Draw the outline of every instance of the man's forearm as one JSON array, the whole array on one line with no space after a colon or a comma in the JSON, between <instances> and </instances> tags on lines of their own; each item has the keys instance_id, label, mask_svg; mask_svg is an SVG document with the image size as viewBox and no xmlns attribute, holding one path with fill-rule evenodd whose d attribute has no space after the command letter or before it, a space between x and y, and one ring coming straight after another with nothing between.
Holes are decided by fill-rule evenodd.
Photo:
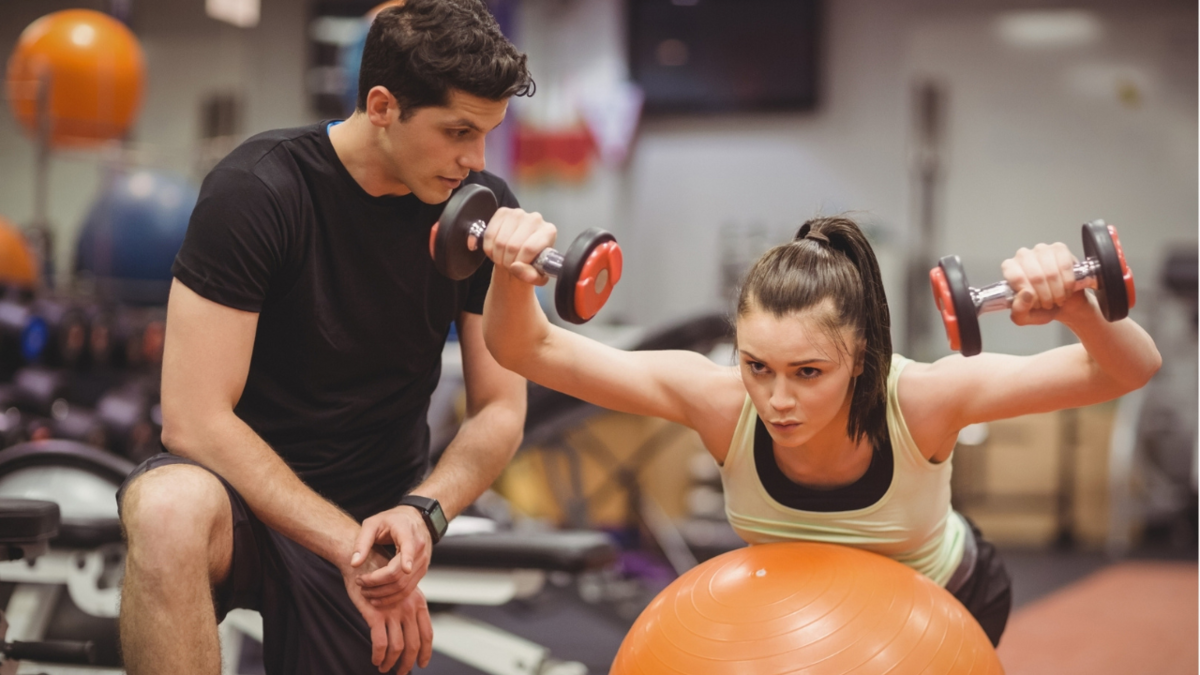
<instances>
[{"instance_id":1,"label":"man's forearm","mask_svg":"<svg viewBox=\"0 0 1200 675\"><path fill-rule=\"evenodd\" d=\"M454 518L476 500L498 477L515 453L522 439L525 410L498 403L484 407L477 415L466 420L429 477L411 492L416 494L437 499L448 518Z\"/></svg>"},{"instance_id":2,"label":"man's forearm","mask_svg":"<svg viewBox=\"0 0 1200 675\"><path fill-rule=\"evenodd\" d=\"M201 425L192 426L196 430L163 438L171 452L194 460L219 474L237 490L257 517L264 523L341 568L349 563L359 525L354 519L304 484L276 452L241 419L230 411Z\"/></svg>"}]
</instances>

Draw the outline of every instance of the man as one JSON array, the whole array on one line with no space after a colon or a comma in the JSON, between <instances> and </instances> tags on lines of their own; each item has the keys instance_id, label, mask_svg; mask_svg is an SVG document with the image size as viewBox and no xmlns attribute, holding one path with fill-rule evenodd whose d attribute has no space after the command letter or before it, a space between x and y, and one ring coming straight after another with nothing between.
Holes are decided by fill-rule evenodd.
<instances>
[{"instance_id":1,"label":"man","mask_svg":"<svg viewBox=\"0 0 1200 675\"><path fill-rule=\"evenodd\" d=\"M519 445L525 410L524 380L496 365L483 343L480 317L492 264L459 283L437 275L429 256L429 232L452 192L464 183L483 183L509 208L518 204L502 180L484 172L484 137L503 120L510 96L533 94L525 58L505 39L480 0L412 0L378 14L364 48L356 112L345 122L268 132L247 140L208 174L175 267L168 312L162 391L164 453L148 460L126 481L117 497L129 545L120 626L128 673L218 673L221 666L216 624L231 607L255 608L263 614L267 673L359 673L410 669L429 660L432 634L425 600L416 587L445 524L490 485ZM429 476L427 407L440 373L440 355L452 322L457 322L467 393L467 420ZM526 263L554 238L538 217L512 208L500 212L523 223L522 240L509 268L531 279L537 275Z\"/></svg>"}]
</instances>

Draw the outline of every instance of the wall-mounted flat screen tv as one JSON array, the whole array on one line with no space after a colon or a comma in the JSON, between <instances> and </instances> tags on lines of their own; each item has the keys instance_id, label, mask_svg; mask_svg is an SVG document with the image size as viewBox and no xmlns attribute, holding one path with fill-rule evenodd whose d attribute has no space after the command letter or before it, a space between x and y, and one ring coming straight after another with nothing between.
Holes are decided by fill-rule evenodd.
<instances>
[{"instance_id":1,"label":"wall-mounted flat screen tv","mask_svg":"<svg viewBox=\"0 0 1200 675\"><path fill-rule=\"evenodd\" d=\"M817 105L822 10L820 0L627 0L631 74L645 92L646 113L702 113L731 111L810 110Z\"/></svg>"}]
</instances>

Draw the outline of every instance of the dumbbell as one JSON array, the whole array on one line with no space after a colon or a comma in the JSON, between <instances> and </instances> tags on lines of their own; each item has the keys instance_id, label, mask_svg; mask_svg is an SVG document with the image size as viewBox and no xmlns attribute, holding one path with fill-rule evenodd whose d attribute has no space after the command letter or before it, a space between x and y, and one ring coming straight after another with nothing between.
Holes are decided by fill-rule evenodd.
<instances>
[{"instance_id":1,"label":"dumbbell","mask_svg":"<svg viewBox=\"0 0 1200 675\"><path fill-rule=\"evenodd\" d=\"M933 294L944 324L951 348L967 356L979 354L982 348L978 317L983 314L1011 308L1014 298L1014 291L1004 280L980 288L970 287L959 256L944 256L930 273ZM1074 265L1076 289L1093 288L1105 320L1112 322L1125 318L1137 300L1132 271L1128 268L1115 228L1099 219L1081 226L1085 258Z\"/></svg>"},{"instance_id":2,"label":"dumbbell","mask_svg":"<svg viewBox=\"0 0 1200 675\"><path fill-rule=\"evenodd\" d=\"M112 389L104 394L96 404L96 415L107 432L109 450L138 462L159 451L159 433L156 429L152 416L154 400L147 387L135 381Z\"/></svg>"},{"instance_id":3,"label":"dumbbell","mask_svg":"<svg viewBox=\"0 0 1200 675\"><path fill-rule=\"evenodd\" d=\"M87 339L87 324L84 312L71 301L57 298L41 298L32 302L31 309L32 314L44 321L47 329L48 339L39 361L49 365L74 368L79 366L85 354Z\"/></svg>"},{"instance_id":4,"label":"dumbbell","mask_svg":"<svg viewBox=\"0 0 1200 675\"><path fill-rule=\"evenodd\" d=\"M531 264L541 273L556 278L555 307L560 317L571 323L582 324L593 318L607 300L622 271L622 253L612 234L596 228L590 228L575 239L564 254L552 248L545 248ZM482 265L486 257L481 243L489 221L498 208L496 197L491 190L481 185L468 184L450 199L430 234L430 251L436 267L441 274L455 280L466 279ZM471 237L478 243L473 251L470 246Z\"/></svg>"},{"instance_id":5,"label":"dumbbell","mask_svg":"<svg viewBox=\"0 0 1200 675\"><path fill-rule=\"evenodd\" d=\"M3 369L7 375L22 362L34 362L40 358L50 339L49 329L44 320L33 313L29 304L17 299L5 298L0 301L0 352L3 352Z\"/></svg>"},{"instance_id":6,"label":"dumbbell","mask_svg":"<svg viewBox=\"0 0 1200 675\"><path fill-rule=\"evenodd\" d=\"M92 365L101 368L135 368L146 365L154 366L161 363L165 329L165 316L160 310L119 306L111 308L94 308L89 318L91 327L88 343L88 351Z\"/></svg>"}]
</instances>

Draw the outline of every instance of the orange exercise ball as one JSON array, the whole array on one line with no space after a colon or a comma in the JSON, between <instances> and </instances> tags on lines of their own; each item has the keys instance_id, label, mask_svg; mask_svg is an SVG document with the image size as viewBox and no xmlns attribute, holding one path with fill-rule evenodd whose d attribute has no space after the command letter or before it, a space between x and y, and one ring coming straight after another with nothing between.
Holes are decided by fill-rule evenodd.
<instances>
[{"instance_id":1,"label":"orange exercise ball","mask_svg":"<svg viewBox=\"0 0 1200 675\"><path fill-rule=\"evenodd\" d=\"M685 573L661 592L641 614L622 643L609 675L770 675L794 672L815 675L1000 674L1004 672L989 640L974 618L951 594L911 568L883 556L843 546L811 543L781 543L750 546L718 556Z\"/></svg>"},{"instance_id":2,"label":"orange exercise ball","mask_svg":"<svg viewBox=\"0 0 1200 675\"><path fill-rule=\"evenodd\" d=\"M0 284L16 286L33 289L37 284L37 265L35 257L25 238L19 229L4 218L0 217Z\"/></svg>"},{"instance_id":3,"label":"orange exercise ball","mask_svg":"<svg viewBox=\"0 0 1200 675\"><path fill-rule=\"evenodd\" d=\"M7 64L7 95L14 114L25 128L36 137L38 130L39 90L45 85L45 110L50 144L54 146L79 146L122 137L134 121L141 102L145 70L143 52L137 39L123 23L101 12L83 9L71 9L52 13L35 20L21 34Z\"/></svg>"}]
</instances>

